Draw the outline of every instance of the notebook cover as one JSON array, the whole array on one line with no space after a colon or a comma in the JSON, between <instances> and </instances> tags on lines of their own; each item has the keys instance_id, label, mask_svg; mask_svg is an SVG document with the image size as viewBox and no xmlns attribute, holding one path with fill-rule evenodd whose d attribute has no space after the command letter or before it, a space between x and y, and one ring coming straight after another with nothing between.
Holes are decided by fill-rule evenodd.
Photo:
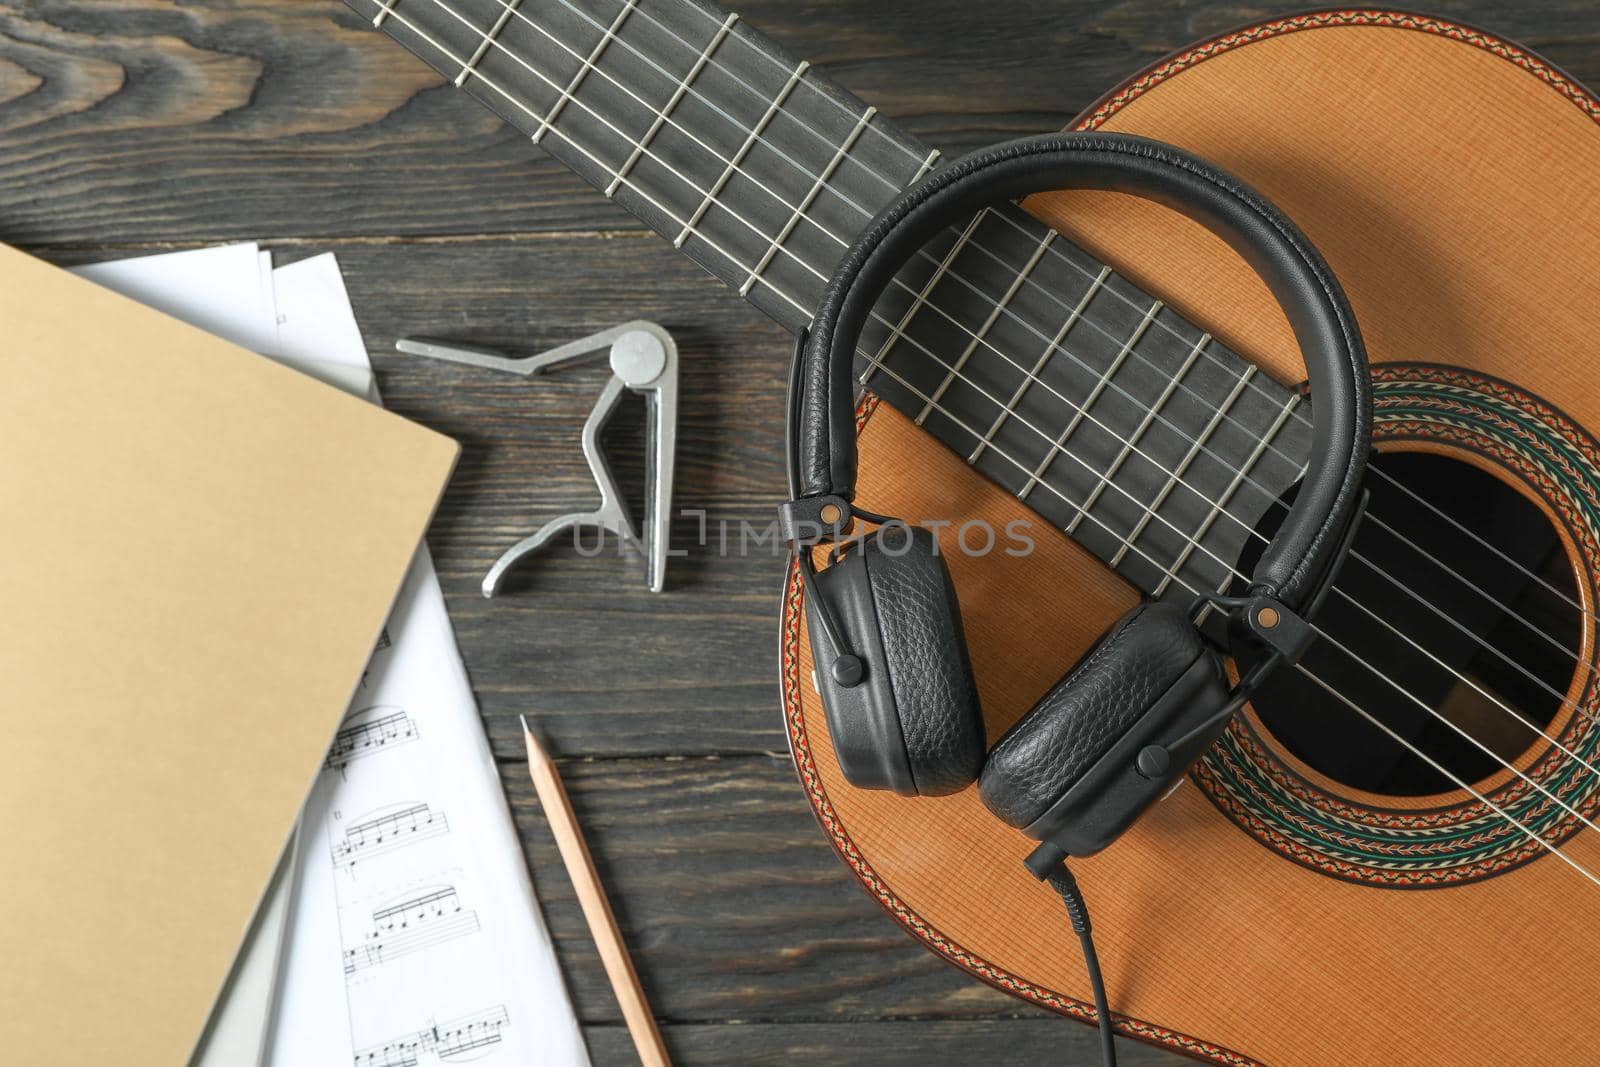
<instances>
[{"instance_id":1,"label":"notebook cover","mask_svg":"<svg viewBox=\"0 0 1600 1067\"><path fill-rule=\"evenodd\" d=\"M7 1010L6 1060L19 1063L173 1065L185 1062L200 1034L455 461L459 449L447 438L6 247L0 246L0 765L0 1000Z\"/></svg>"}]
</instances>

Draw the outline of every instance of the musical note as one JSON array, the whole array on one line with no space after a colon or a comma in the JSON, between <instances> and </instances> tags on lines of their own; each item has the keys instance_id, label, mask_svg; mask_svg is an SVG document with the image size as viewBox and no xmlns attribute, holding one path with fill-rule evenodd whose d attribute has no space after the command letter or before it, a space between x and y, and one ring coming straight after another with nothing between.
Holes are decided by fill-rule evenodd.
<instances>
[{"instance_id":1,"label":"musical note","mask_svg":"<svg viewBox=\"0 0 1600 1067\"><path fill-rule=\"evenodd\" d=\"M433 1052L442 1060L458 1060L476 1058L467 1054L501 1043L503 1029L510 1024L506 1010L503 1006L432 1027Z\"/></svg>"},{"instance_id":2,"label":"musical note","mask_svg":"<svg viewBox=\"0 0 1600 1067\"><path fill-rule=\"evenodd\" d=\"M421 1057L426 1054L436 1057L443 1062L458 1062L474 1059L503 1040L503 1030L510 1024L506 1009L503 1005L444 1023L435 1024L421 1031L354 1053L354 1067L419 1067Z\"/></svg>"},{"instance_id":3,"label":"musical note","mask_svg":"<svg viewBox=\"0 0 1600 1067\"><path fill-rule=\"evenodd\" d=\"M338 732L326 758L326 766L331 769L343 771L350 763L393 746L416 740L418 735L415 723L401 707L379 705L361 709L350 714Z\"/></svg>"},{"instance_id":4,"label":"musical note","mask_svg":"<svg viewBox=\"0 0 1600 1067\"><path fill-rule=\"evenodd\" d=\"M477 913L462 906L455 887L443 886L373 912L373 923L362 944L344 951L344 969L347 976L429 947L478 932L480 928Z\"/></svg>"},{"instance_id":5,"label":"musical note","mask_svg":"<svg viewBox=\"0 0 1600 1067\"><path fill-rule=\"evenodd\" d=\"M404 1039L381 1046L356 1052L354 1058L355 1067L418 1067L419 1063L418 1053L419 1043L414 1039Z\"/></svg>"},{"instance_id":6,"label":"musical note","mask_svg":"<svg viewBox=\"0 0 1600 1067\"><path fill-rule=\"evenodd\" d=\"M335 865L352 871L357 864L397 848L449 832L449 823L444 813L434 811L425 803L397 805L374 812L345 827L341 839L332 841L331 850Z\"/></svg>"}]
</instances>

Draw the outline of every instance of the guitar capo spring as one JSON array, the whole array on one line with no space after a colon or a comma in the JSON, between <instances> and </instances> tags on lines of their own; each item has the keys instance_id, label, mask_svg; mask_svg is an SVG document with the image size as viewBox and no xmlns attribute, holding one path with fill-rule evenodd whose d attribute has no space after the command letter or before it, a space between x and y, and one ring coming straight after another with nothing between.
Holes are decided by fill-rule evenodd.
<instances>
[{"instance_id":1,"label":"guitar capo spring","mask_svg":"<svg viewBox=\"0 0 1600 1067\"><path fill-rule=\"evenodd\" d=\"M569 365L607 353L612 374L586 420L581 436L582 448L602 500L595 510L562 515L548 522L502 554L482 580L483 596L495 597L509 571L524 558L538 552L563 533L581 528L599 528L640 551L646 561L646 580L651 592L662 592L669 546L678 403L678 352L672 336L658 324L644 321L632 321L535 355L513 358L494 350L420 338L406 338L396 342L399 352L531 377L558 366ZM599 437L617 410L626 390L644 395L647 405L646 507L642 532L635 524L624 502Z\"/></svg>"}]
</instances>

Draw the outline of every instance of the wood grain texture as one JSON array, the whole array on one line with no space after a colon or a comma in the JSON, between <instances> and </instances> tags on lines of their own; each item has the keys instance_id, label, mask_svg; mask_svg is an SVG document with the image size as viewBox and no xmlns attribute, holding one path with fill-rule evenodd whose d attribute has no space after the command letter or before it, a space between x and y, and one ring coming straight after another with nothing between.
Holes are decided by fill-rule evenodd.
<instances>
[{"instance_id":1,"label":"wood grain texture","mask_svg":"<svg viewBox=\"0 0 1600 1067\"><path fill-rule=\"evenodd\" d=\"M632 1062L626 1035L527 781L515 714L527 711L552 741L676 1061L687 1064L792 1062L967 1063L983 1059L1088 1062L1094 1036L974 982L913 944L859 889L822 840L785 757L774 668L781 559L724 557L692 545L693 526L680 526L665 595L646 594L638 562L555 553L518 577L511 599L490 603L476 595L482 569L530 525L590 499L576 434L602 375L582 369L529 384L394 357L393 338L417 330L531 350L641 315L673 329L685 358L678 500L717 519L765 524L782 487L777 443L788 339L582 184L353 17L339 0L0 0L0 237L63 263L244 238L264 240L284 257L337 250L391 406L464 441L466 455L431 537L455 624L597 1064ZM758 1L736 5L749 20L932 143L955 153L1006 135L1053 129L1139 67L1195 39L1273 12L1240 3L1089 2L869 5L856 0ZM1600 39L1589 3L1565 0L1514 5L1477 0L1428 6L1524 42L1587 83L1600 84ZM1174 1054L1127 1046L1127 1063L1176 1064Z\"/></svg>"},{"instance_id":2,"label":"wood grain texture","mask_svg":"<svg viewBox=\"0 0 1600 1067\"><path fill-rule=\"evenodd\" d=\"M676 1062L739 1067L758 1067L806 1062L874 1064L878 1067L923 1067L931 1063L968 1064L1003 1055L1002 1063L1090 1064L1098 1062L1099 1050L1092 1032L1075 1027L1065 1032L1055 1019L1010 1019L961 1022L934 1020L864 1024L815 1024L683 1025L668 1032ZM626 1038L617 1027L587 1026L584 1032L596 1064L627 1063ZM1151 1047L1123 1043L1119 1048L1119 1067L1162 1067L1176 1063L1171 1054Z\"/></svg>"}]
</instances>

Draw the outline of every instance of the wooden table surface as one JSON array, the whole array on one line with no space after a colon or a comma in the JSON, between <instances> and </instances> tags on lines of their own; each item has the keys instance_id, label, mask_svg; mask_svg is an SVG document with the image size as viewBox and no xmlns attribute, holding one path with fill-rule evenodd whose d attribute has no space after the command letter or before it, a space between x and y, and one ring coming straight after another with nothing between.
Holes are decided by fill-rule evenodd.
<instances>
[{"instance_id":1,"label":"wooden table surface","mask_svg":"<svg viewBox=\"0 0 1600 1067\"><path fill-rule=\"evenodd\" d=\"M781 494L781 412L789 339L628 217L332 0L0 0L0 238L64 264L252 238L287 260L336 250L390 407L460 439L466 452L429 539L560 958L597 1064L634 1062L627 1035L528 781L516 716L526 712L551 740L674 1057L684 1064L843 1063L1093 1062L1093 1034L977 983L913 944L834 860L793 777L777 707L777 600L784 563L770 549L722 556L717 531L767 523ZM1173 48L1277 9L1223 2L1036 2L749 0L743 16L935 145L955 153L1001 137L1055 129L1110 86ZM691 516L678 522L666 593L649 595L637 560L583 557L566 547L518 573L506 598L481 600L478 579L502 549L553 515L590 506L593 496L577 435L605 372L596 366L529 383L392 355L394 338L418 331L529 351L636 317L657 320L676 334L683 358L677 506L705 513L709 545ZM1431 9L1519 39L1588 84L1600 86L1600 24L1590 0L1458 0ZM612 445L627 467L639 467L638 430L621 427ZM1125 1064L1176 1064L1173 1054L1126 1044Z\"/></svg>"}]
</instances>

